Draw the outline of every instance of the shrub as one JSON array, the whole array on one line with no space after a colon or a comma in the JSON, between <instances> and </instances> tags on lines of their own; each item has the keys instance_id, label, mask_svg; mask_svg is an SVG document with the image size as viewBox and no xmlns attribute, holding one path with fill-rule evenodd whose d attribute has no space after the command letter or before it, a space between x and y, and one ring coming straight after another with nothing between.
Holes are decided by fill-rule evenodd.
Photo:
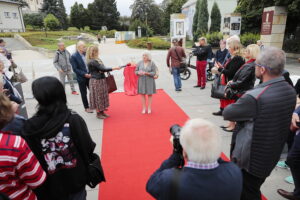
<instances>
[{"instance_id":1,"label":"shrub","mask_svg":"<svg viewBox=\"0 0 300 200\"><path fill-rule=\"evenodd\" d=\"M245 46L245 47L251 44L256 44L259 39L260 39L260 35L258 34L248 33L246 33L240 36L241 44Z\"/></svg>"},{"instance_id":2,"label":"shrub","mask_svg":"<svg viewBox=\"0 0 300 200\"><path fill-rule=\"evenodd\" d=\"M45 16L43 15L45 14L39 13L33 13L31 14L25 14L23 15L25 26L26 24L26 27L30 25L32 29L42 29L40 28L44 27L44 23L43 21Z\"/></svg>"},{"instance_id":3,"label":"shrub","mask_svg":"<svg viewBox=\"0 0 300 200\"><path fill-rule=\"evenodd\" d=\"M60 22L59 21L54 15L50 14L48 14L44 19L44 26L50 30L58 30L60 26Z\"/></svg>"},{"instance_id":4,"label":"shrub","mask_svg":"<svg viewBox=\"0 0 300 200\"><path fill-rule=\"evenodd\" d=\"M99 34L102 36L104 36L104 35L108 38L114 38L115 36L115 34L116 30L112 30L106 31L101 30L100 32L99 30Z\"/></svg>"},{"instance_id":5,"label":"shrub","mask_svg":"<svg viewBox=\"0 0 300 200\"><path fill-rule=\"evenodd\" d=\"M213 32L215 33L210 33L203 36L207 39L208 44L209 44L213 47L219 47L219 43L221 39L222 41L223 37L223 34L220 32Z\"/></svg>"},{"instance_id":6,"label":"shrub","mask_svg":"<svg viewBox=\"0 0 300 200\"><path fill-rule=\"evenodd\" d=\"M0 38L9 38L14 37L14 33L7 32L9 33L0 33Z\"/></svg>"},{"instance_id":7,"label":"shrub","mask_svg":"<svg viewBox=\"0 0 300 200\"><path fill-rule=\"evenodd\" d=\"M283 46L283 50L290 53L300 53L300 40L298 39L299 40L295 39L286 39L284 42Z\"/></svg>"},{"instance_id":8,"label":"shrub","mask_svg":"<svg viewBox=\"0 0 300 200\"><path fill-rule=\"evenodd\" d=\"M127 45L132 48L143 48L143 49L147 48L147 43L149 42L153 43L152 44L153 49L160 49L165 50L170 48L170 43L160 38L156 37L151 37L153 38L148 38L148 41L147 38L141 38L133 40L128 41Z\"/></svg>"}]
</instances>

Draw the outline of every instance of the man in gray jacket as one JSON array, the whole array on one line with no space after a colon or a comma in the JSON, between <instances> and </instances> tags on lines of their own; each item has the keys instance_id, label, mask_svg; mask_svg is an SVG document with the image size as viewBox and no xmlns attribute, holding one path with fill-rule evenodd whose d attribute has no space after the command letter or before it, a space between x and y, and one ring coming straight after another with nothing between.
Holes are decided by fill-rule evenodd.
<instances>
[{"instance_id":1,"label":"man in gray jacket","mask_svg":"<svg viewBox=\"0 0 300 200\"><path fill-rule=\"evenodd\" d=\"M279 159L288 135L291 119L296 103L296 95L295 91L285 80L282 76L286 59L284 51L274 47L268 47L259 56L256 61L255 73L257 78L261 79L262 83L253 89L245 93L236 103L229 106L223 112L224 119L237 122L237 126L232 139L232 150L231 159L242 169L243 177L243 190L241 200L261 200L261 195L260 188L275 166Z\"/></svg>"},{"instance_id":2,"label":"man in gray jacket","mask_svg":"<svg viewBox=\"0 0 300 200\"><path fill-rule=\"evenodd\" d=\"M60 80L65 87L65 78L67 77L70 84L70 85L72 92L73 95L78 95L78 93L76 92L73 79L72 66L70 62L70 58L71 56L69 52L65 49L65 45L63 42L59 42L58 45L58 49L55 54L54 60L53 62L55 67L58 71Z\"/></svg>"}]
</instances>

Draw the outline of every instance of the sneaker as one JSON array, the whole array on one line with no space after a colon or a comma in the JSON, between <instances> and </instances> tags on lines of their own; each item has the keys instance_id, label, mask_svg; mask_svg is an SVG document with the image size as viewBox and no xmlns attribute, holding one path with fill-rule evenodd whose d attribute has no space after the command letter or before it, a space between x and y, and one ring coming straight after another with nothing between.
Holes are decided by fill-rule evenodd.
<instances>
[{"instance_id":1,"label":"sneaker","mask_svg":"<svg viewBox=\"0 0 300 200\"><path fill-rule=\"evenodd\" d=\"M75 91L74 92L73 90L72 95L79 95L79 93Z\"/></svg>"},{"instance_id":2,"label":"sneaker","mask_svg":"<svg viewBox=\"0 0 300 200\"><path fill-rule=\"evenodd\" d=\"M294 184L294 181L292 176L289 176L284 179L287 183L292 184Z\"/></svg>"},{"instance_id":3,"label":"sneaker","mask_svg":"<svg viewBox=\"0 0 300 200\"><path fill-rule=\"evenodd\" d=\"M283 169L289 169L289 168L285 161L279 161L276 166Z\"/></svg>"}]
</instances>

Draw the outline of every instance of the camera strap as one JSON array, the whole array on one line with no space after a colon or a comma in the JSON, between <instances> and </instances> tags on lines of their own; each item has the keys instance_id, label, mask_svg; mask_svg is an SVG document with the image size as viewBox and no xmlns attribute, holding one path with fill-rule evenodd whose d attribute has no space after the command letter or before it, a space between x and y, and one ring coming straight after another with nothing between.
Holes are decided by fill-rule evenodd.
<instances>
[{"instance_id":1,"label":"camera strap","mask_svg":"<svg viewBox=\"0 0 300 200\"><path fill-rule=\"evenodd\" d=\"M174 172L172 177L171 184L170 198L168 199L173 200L179 200L179 186L181 174L181 169L175 168L174 167Z\"/></svg>"}]
</instances>

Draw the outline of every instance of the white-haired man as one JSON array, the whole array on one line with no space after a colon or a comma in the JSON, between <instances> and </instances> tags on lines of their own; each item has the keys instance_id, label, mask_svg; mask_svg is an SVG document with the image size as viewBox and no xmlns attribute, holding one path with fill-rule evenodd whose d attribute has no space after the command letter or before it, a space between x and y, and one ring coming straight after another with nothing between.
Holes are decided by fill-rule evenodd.
<instances>
[{"instance_id":1,"label":"white-haired man","mask_svg":"<svg viewBox=\"0 0 300 200\"><path fill-rule=\"evenodd\" d=\"M82 100L85 110L87 113L91 113L93 112L89 107L89 105L87 95L87 91L89 87L89 81L91 77L91 75L89 73L88 67L86 61L85 54L86 50L86 46L84 42L83 41L79 41L76 46L77 47L77 51L71 56L71 63L73 70L75 73L76 74Z\"/></svg>"},{"instance_id":2,"label":"white-haired man","mask_svg":"<svg viewBox=\"0 0 300 200\"><path fill-rule=\"evenodd\" d=\"M71 56L69 52L65 49L65 45L63 42L59 42L58 45L58 49L56 52L53 62L55 67L59 73L59 76L60 80L65 87L65 80L67 76L68 81L69 81L73 96L74 95L78 95L78 93L76 92L73 80L72 66L70 60Z\"/></svg>"},{"instance_id":3,"label":"white-haired man","mask_svg":"<svg viewBox=\"0 0 300 200\"><path fill-rule=\"evenodd\" d=\"M187 164L180 172L177 168L182 162L182 155L175 150L173 152L170 158L163 162L162 166L149 178L147 185L147 191L155 198L159 200L239 200L242 189L242 175L240 170L235 164L221 160L220 158L221 150L221 137L216 126L212 124L212 123L202 119L192 119L187 122L181 131L180 142L183 148L183 157L187 160Z\"/></svg>"},{"instance_id":4,"label":"white-haired man","mask_svg":"<svg viewBox=\"0 0 300 200\"><path fill-rule=\"evenodd\" d=\"M265 49L258 57L256 61L256 67L255 71L256 77L260 79L262 83L253 89L247 92L235 103L225 108L223 113L224 119L237 122L237 127L233 135L232 144L233 149L231 157L233 161L237 163L242 170L243 176L243 190L241 200L260 200L261 196L260 187L276 165L279 159L288 135L291 119L296 103L296 94L294 89L287 83L282 75L284 69L286 58L285 52L275 47L271 47Z\"/></svg>"}]
</instances>

